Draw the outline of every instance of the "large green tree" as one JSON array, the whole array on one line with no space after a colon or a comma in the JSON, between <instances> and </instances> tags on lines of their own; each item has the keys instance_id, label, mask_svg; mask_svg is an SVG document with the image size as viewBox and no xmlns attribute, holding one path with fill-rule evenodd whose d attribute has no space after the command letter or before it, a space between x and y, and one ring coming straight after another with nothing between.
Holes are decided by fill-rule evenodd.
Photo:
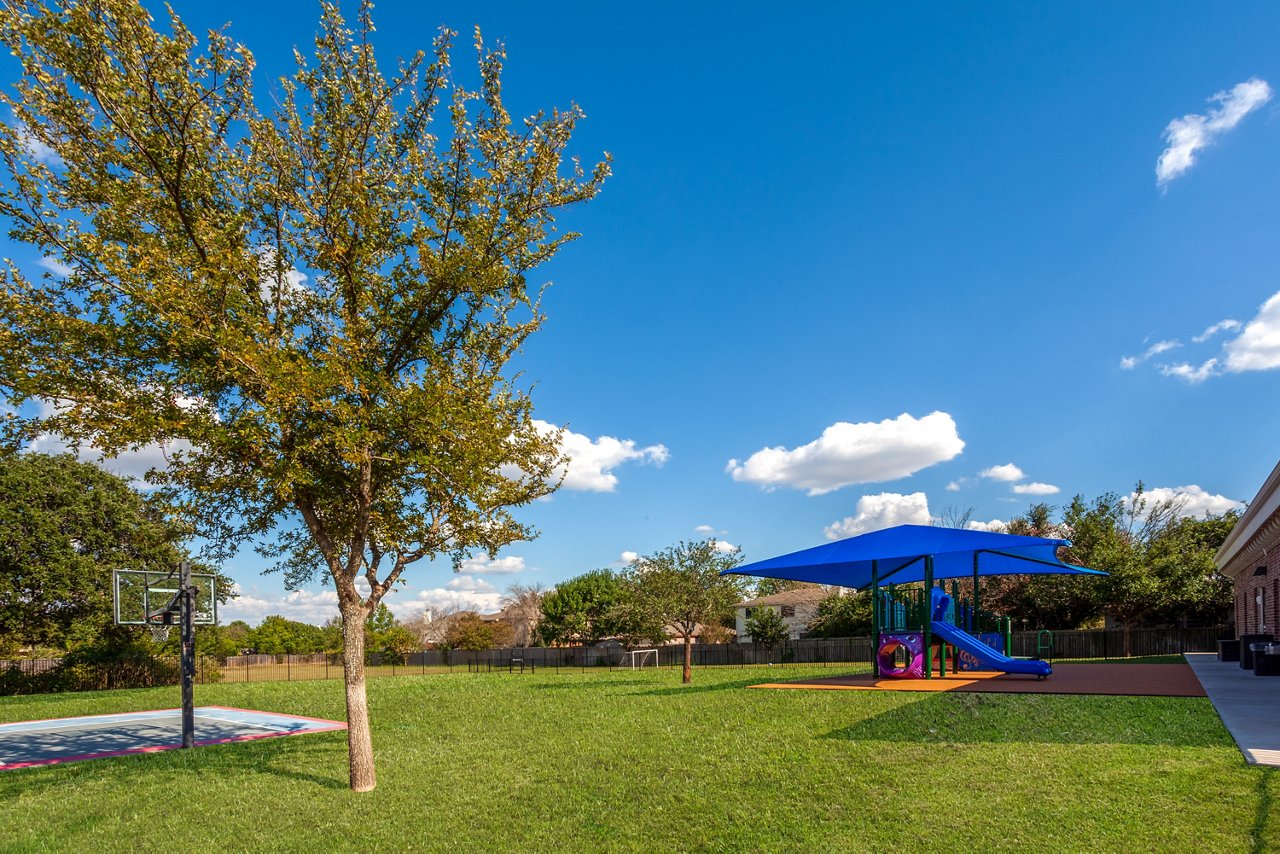
<instances>
[{"instance_id":1,"label":"large green tree","mask_svg":"<svg viewBox=\"0 0 1280 854\"><path fill-rule=\"evenodd\" d=\"M535 534L512 510L549 493L559 482L558 433L536 429L527 390L513 380L506 364L543 320L533 271L576 235L554 228L558 211L595 196L608 172L607 160L588 173L564 160L580 111L575 107L513 121L502 100L503 49L486 49L477 33L478 73L472 86L450 63L450 32L384 76L374 56L371 4L363 1L353 27L326 3L311 55L297 54L297 72L275 85L265 110L254 100L253 54L219 30L200 40L170 11L160 29L137 0L82 0L55 7L15 0L0 18L0 41L18 59L20 79L5 101L13 121L0 127L0 211L12 224L10 236L53 260L58 271L34 280L10 262L0 288L0 390L17 410L4 423L11 445L48 430L113 453L151 442L168 443L168 466L155 474L188 530L204 537L216 558L253 537L272 544L291 585L321 576L334 583L341 612L351 788L366 792L376 785L364 676L364 621L410 565L426 559L495 550Z\"/></svg>"},{"instance_id":2,"label":"large green tree","mask_svg":"<svg viewBox=\"0 0 1280 854\"><path fill-rule=\"evenodd\" d=\"M171 569L186 555L180 546L182 531L166 523L159 507L119 477L68 455L23 454L0 456L0 654L10 654L20 647L37 645L64 648L119 633L122 641L128 632L112 629L112 569Z\"/></svg>"},{"instance_id":3,"label":"large green tree","mask_svg":"<svg viewBox=\"0 0 1280 854\"><path fill-rule=\"evenodd\" d=\"M615 634L618 626L618 616L616 609L623 595L621 581L618 575L608 569L600 569L566 580L541 597L541 617L536 631L544 644L582 643L590 644Z\"/></svg>"},{"instance_id":4,"label":"large green tree","mask_svg":"<svg viewBox=\"0 0 1280 854\"><path fill-rule=\"evenodd\" d=\"M629 599L659 623L670 628L683 639L684 651L683 683L692 682L692 646L695 629L701 624L719 622L727 618L742 599L748 584L741 576L721 575L723 571L738 566L742 560L741 549L723 550L714 538L698 542L683 542L635 560L627 572Z\"/></svg>"}]
</instances>

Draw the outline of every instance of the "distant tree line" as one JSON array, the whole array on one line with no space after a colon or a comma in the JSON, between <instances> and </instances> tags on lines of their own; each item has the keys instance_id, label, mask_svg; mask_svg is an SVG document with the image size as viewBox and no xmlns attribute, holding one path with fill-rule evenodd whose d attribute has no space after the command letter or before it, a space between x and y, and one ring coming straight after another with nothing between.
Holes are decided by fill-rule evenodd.
<instances>
[{"instance_id":1,"label":"distant tree line","mask_svg":"<svg viewBox=\"0 0 1280 854\"><path fill-rule=\"evenodd\" d=\"M168 567L191 556L181 547L184 533L165 521L164 507L117 476L71 457L26 453L0 457L0 658L34 654L99 662L176 652L176 633L164 644L153 644L143 631L114 625L111 597L112 568ZM1190 517L1178 499L1151 500L1140 482L1131 495L1106 493L1090 501L1078 495L1060 510L1040 502L1009 522L1009 533L1069 539L1073 544L1059 555L1065 561L1107 571L1107 577L1037 575L984 578L981 593L984 607L1011 617L1016 627L1066 629L1110 624L1126 628L1211 625L1231 619L1231 582L1216 572L1213 557L1238 519L1239 513ZM640 558L620 570L599 569L568 579L549 591L536 584L510 587L498 615L435 607L401 622L381 603L365 623L364 640L367 651L401 657L422 648L479 650L506 646L593 644L609 638L626 645L732 640L736 605L748 596L760 597L805 585L797 582L719 575L742 561L741 552L709 540L682 543ZM337 615L321 627L272 614L254 628L242 620L197 631L197 649L203 655L339 653L343 627ZM812 637L866 636L871 630L871 597L833 588L805 630ZM759 608L748 633L756 640L773 640L780 630ZM965 525L971 513L949 512L939 524ZM224 603L232 596L228 581L218 595Z\"/></svg>"}]
</instances>

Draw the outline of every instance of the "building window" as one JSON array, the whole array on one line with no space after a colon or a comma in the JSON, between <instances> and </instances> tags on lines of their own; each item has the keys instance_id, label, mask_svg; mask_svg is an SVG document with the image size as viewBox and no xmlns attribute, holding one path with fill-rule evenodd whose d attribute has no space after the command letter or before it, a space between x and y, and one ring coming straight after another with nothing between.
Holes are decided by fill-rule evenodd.
<instances>
[{"instance_id":1,"label":"building window","mask_svg":"<svg viewBox=\"0 0 1280 854\"><path fill-rule=\"evenodd\" d=\"M792 605L781 605L781 616L785 618L795 616L795 607Z\"/></svg>"},{"instance_id":2,"label":"building window","mask_svg":"<svg viewBox=\"0 0 1280 854\"><path fill-rule=\"evenodd\" d=\"M750 619L754 610L753 608L744 608L744 619Z\"/></svg>"}]
</instances>

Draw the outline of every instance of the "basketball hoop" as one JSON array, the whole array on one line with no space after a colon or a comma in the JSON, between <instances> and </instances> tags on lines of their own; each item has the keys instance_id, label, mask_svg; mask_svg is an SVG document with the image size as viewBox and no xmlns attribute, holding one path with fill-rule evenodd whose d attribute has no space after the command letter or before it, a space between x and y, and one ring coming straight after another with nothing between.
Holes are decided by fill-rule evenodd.
<instances>
[{"instance_id":1,"label":"basketball hoop","mask_svg":"<svg viewBox=\"0 0 1280 854\"><path fill-rule=\"evenodd\" d=\"M152 641L157 644L163 644L168 640L172 626L172 615L168 612L152 615L147 623Z\"/></svg>"}]
</instances>

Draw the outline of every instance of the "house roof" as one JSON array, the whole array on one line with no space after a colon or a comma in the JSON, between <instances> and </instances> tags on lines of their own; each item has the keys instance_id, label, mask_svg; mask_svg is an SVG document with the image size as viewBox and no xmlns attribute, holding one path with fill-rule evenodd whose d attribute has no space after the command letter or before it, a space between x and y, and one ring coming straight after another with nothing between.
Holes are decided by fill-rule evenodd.
<instances>
[{"instance_id":1,"label":"house roof","mask_svg":"<svg viewBox=\"0 0 1280 854\"><path fill-rule=\"evenodd\" d=\"M811 604L816 605L831 594L831 588L819 586L811 586L788 590L740 603L735 607L752 607L770 605L804 605Z\"/></svg>"},{"instance_id":2,"label":"house roof","mask_svg":"<svg viewBox=\"0 0 1280 854\"><path fill-rule=\"evenodd\" d=\"M1225 539L1215 557L1215 562L1220 572L1231 577L1236 577L1265 557L1266 552L1280 546L1280 464L1277 464L1235 526Z\"/></svg>"}]
</instances>

